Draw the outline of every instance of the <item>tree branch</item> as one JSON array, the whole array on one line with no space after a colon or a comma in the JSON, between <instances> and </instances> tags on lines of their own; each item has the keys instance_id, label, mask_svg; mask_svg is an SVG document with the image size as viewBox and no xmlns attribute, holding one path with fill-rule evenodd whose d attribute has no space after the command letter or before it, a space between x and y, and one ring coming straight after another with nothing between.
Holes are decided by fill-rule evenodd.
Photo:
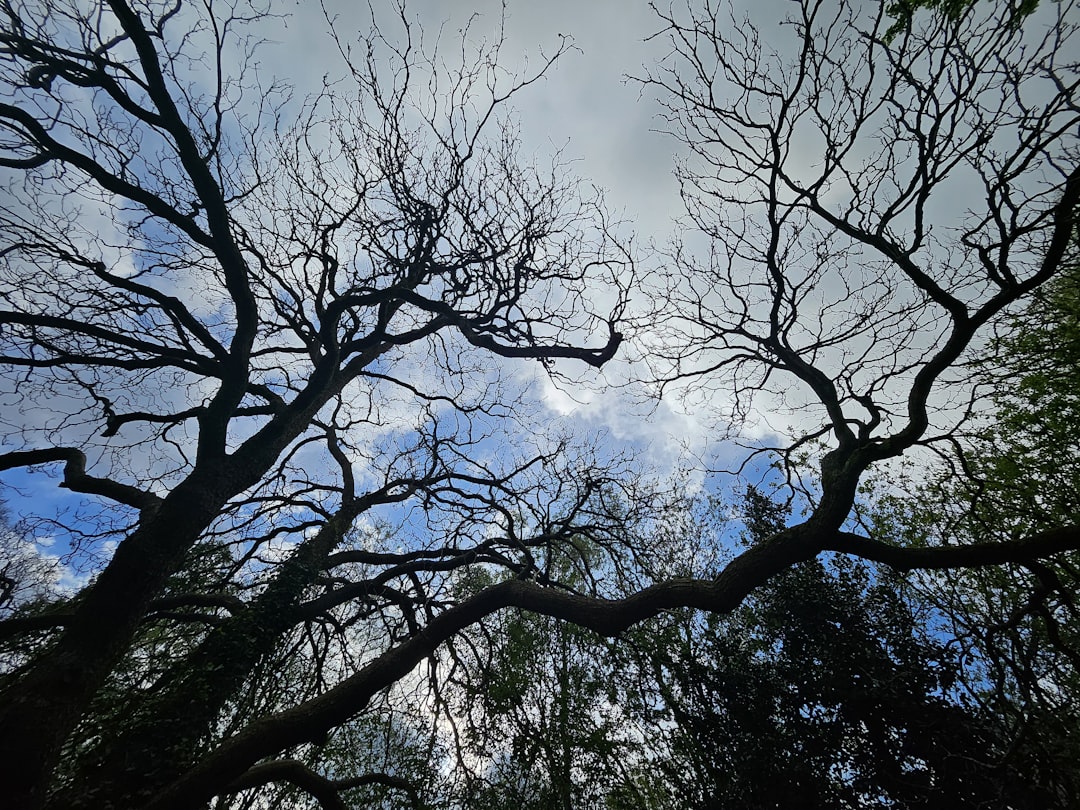
<instances>
[{"instance_id":1,"label":"tree branch","mask_svg":"<svg viewBox=\"0 0 1080 810\"><path fill-rule=\"evenodd\" d=\"M143 512L154 509L162 502L158 496L133 486L86 474L86 455L78 448L50 448L40 450L22 451L0 454L0 471L15 468L61 461L65 462L64 479L60 486L78 492L102 496L137 509Z\"/></svg>"},{"instance_id":2,"label":"tree branch","mask_svg":"<svg viewBox=\"0 0 1080 810\"><path fill-rule=\"evenodd\" d=\"M313 771L301 761L293 759L285 759L260 763L229 784L223 793L236 793L248 789L260 787L271 782L284 781L291 783L315 798L324 810L349 810L349 806L340 797L337 783Z\"/></svg>"},{"instance_id":3,"label":"tree branch","mask_svg":"<svg viewBox=\"0 0 1080 810\"><path fill-rule=\"evenodd\" d=\"M886 565L898 571L921 569L931 570L980 567L1010 563L1028 563L1061 553L1080 549L1080 526L1074 525L1037 533L1017 540L956 546L919 548L896 546L851 533L838 533L822 550L841 552Z\"/></svg>"}]
</instances>

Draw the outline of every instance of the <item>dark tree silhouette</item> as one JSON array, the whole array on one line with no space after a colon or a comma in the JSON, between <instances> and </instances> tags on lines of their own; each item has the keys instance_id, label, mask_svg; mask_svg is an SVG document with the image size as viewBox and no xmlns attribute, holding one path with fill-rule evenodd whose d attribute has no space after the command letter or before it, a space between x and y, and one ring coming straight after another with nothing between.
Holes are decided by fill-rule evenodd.
<instances>
[{"instance_id":1,"label":"dark tree silhouette","mask_svg":"<svg viewBox=\"0 0 1080 810\"><path fill-rule=\"evenodd\" d=\"M59 411L72 396L86 400L63 418L25 428L22 449L2 455L2 468L61 463L65 487L127 507L106 530L121 539L107 567L53 622L63 631L5 685L2 730L6 793L15 806L39 806L67 739L147 625L178 617L205 625L187 652L142 686L123 733L78 753L63 803L129 804L179 775L252 666L290 631L352 602L361 616L381 604L395 615L393 637L415 636L360 677L390 682L431 649L426 579L466 563L526 564L529 544L552 542L565 527L529 525L544 538L518 537L513 513L528 514L526 497L558 462L558 450L490 468L469 450L483 441L484 425L514 405L476 354L602 364L620 343L613 315L589 307L605 284L616 312L626 258L606 232L600 209L559 177L517 165L512 134L496 120L505 101L537 76L506 81L486 53L459 67L429 107L415 86L424 62L402 11L401 45L374 33L353 56L340 41L353 80L296 106L255 72L242 10L161 5L143 9L117 2L86 10L73 3L4 4L3 61L7 101L0 108L6 177L3 361L22 378L13 393ZM350 525L378 505L422 500L443 534L404 554L350 548ZM601 479L557 480L567 501L565 525L590 505ZM416 403L412 436L383 413L408 399ZM276 566L266 556L282 538L296 540L294 551ZM504 514L510 538L475 538ZM362 479L356 469L370 452L378 454ZM82 782L92 771L102 776L92 792ZM120 245L94 228L113 226ZM367 701L357 693L347 714Z\"/></svg>"},{"instance_id":2,"label":"dark tree silhouette","mask_svg":"<svg viewBox=\"0 0 1080 810\"><path fill-rule=\"evenodd\" d=\"M787 807L856 808L868 805L903 808L955 806L1068 807L1072 802L1043 788L1025 757L1016 757L1011 738L964 696L959 686L963 673L957 648L925 620L926 604L910 600L900 578L841 554L828 561L807 561L771 579L728 616L671 622L641 646L666 712L666 756L657 763L677 807ZM771 535L769 524L785 519L784 510L751 489L744 504L751 538Z\"/></svg>"},{"instance_id":3,"label":"dark tree silhouette","mask_svg":"<svg viewBox=\"0 0 1080 810\"><path fill-rule=\"evenodd\" d=\"M736 430L758 409L796 419L788 444L756 450L780 454L790 480L815 504L807 520L763 544L774 554L839 550L900 568L976 566L1051 554L1076 544L1076 527L1068 524L1030 533L1010 543L907 549L847 531L859 482L868 471L904 455L955 457L958 435L987 400L971 364L993 360L992 330L1007 327L1009 310L1066 269L1079 199L1077 71L1061 49L1077 29L1067 3L1022 26L1000 24L1011 8L976 5L964 15L936 14L890 41L885 10L807 1L770 42L747 20L727 19L711 2L665 18L671 50L667 60L642 82L666 99L668 127L688 152L679 169L691 232L711 245L703 256L689 240L670 255L669 316L651 345L652 359L667 382L723 391Z\"/></svg>"},{"instance_id":4,"label":"dark tree silhouette","mask_svg":"<svg viewBox=\"0 0 1080 810\"><path fill-rule=\"evenodd\" d=\"M950 435L943 425L957 413L932 395L982 347L979 335L1061 269L1077 206L1075 69L1062 62L1073 32L1067 3L1055 4L1056 24L1036 34L968 15L885 41L883 19L834 4L807 4L791 27L800 51L789 60L765 53L751 27L724 23L711 9L668 21L674 60L652 81L670 100L671 121L693 154L683 173L692 222L717 240L711 261L672 260L686 283L666 291L673 314L653 358L736 390L808 391L822 425L786 447L789 470L812 441L827 442L808 518L750 547L710 580L667 579L617 598L576 558L577 586L557 583L550 563L583 537L617 570L648 555L639 529L653 508L620 463L538 436L515 452L490 453L515 420L515 386L499 374L504 359L601 365L614 355L633 267L600 206L553 170L524 169L498 111L537 74L508 78L495 62L499 44L454 67L433 57L401 8L394 36L375 30L355 47L333 20L347 76L300 103L260 71L253 22L270 10L225 5L5 2L1 40L0 165L3 169L0 359L8 370L5 396L20 400L0 469L63 465L63 486L103 508L66 526L85 545L116 544L108 561L79 594L5 625L5 634L38 640L33 654L5 676L0 697L0 764L8 807L200 807L215 796L285 779L331 806L357 777L322 776L307 755L466 627L513 606L613 634L673 606L729 612L768 578L830 549L905 569L976 566L1044 558L1080 545L1080 529L1071 524L998 543L908 549L848 530L860 478L874 465ZM930 228L938 200L962 174L971 211L958 230ZM451 586L470 566L514 575L466 596ZM281 689L259 690L257 673L277 671Z\"/></svg>"}]
</instances>

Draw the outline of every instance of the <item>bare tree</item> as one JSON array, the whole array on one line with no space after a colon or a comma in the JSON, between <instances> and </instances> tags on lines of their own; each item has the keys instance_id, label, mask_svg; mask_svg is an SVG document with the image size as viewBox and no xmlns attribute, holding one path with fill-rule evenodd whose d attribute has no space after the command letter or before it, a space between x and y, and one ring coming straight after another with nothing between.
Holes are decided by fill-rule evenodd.
<instances>
[{"instance_id":1,"label":"bare tree","mask_svg":"<svg viewBox=\"0 0 1080 810\"><path fill-rule=\"evenodd\" d=\"M528 567L530 544L553 542L598 496L602 481L584 474L550 496L568 506L557 525L530 524L543 539L515 536L561 455L554 445L490 467L476 448L515 405L496 365L475 355L604 363L620 342L615 323L626 257L608 234L601 210L553 167L546 173L519 165L512 131L499 121L501 106L540 74L507 79L493 61L497 45L455 68L425 63L417 32L400 10L400 37L369 36L355 52L338 40L352 80L297 104L253 69L253 35L241 7L204 9L165 4L142 10L117 2L87 9L76 3L4 4L4 103L0 108L5 172L3 359L20 376L11 393L40 404L46 418L23 422L20 449L0 458L2 467L63 463L65 487L127 508L81 530L119 541L110 562L54 622L63 631L4 688L2 756L6 789L17 806L40 806L64 744L148 624L181 618L204 626L189 649L127 699L132 721L120 739L64 755L75 792L55 801L128 804L175 777L258 660L289 631L350 601L359 613L386 608L391 638L422 637L440 577L466 562ZM433 533L406 552L348 550L355 522L375 506L417 500ZM614 314L589 307L605 284ZM416 87L425 70L438 85L427 98ZM92 792L80 780L96 768L102 776ZM285 539L296 546L282 561L272 555ZM496 526L511 537L483 539ZM143 749L148 762L125 761Z\"/></svg>"},{"instance_id":2,"label":"bare tree","mask_svg":"<svg viewBox=\"0 0 1080 810\"><path fill-rule=\"evenodd\" d=\"M691 5L682 16L663 14L673 49L662 67L642 81L666 99L666 123L690 154L679 168L691 231L709 243L704 256L690 240L673 252L672 313L653 348L664 379L722 391L733 425L767 411L791 422L792 443L765 450L780 453L793 480L800 477L799 459L819 447L826 451L807 491L816 505L807 527L835 532L849 519L858 482L872 466L925 447L953 460L965 426L985 402L969 365L986 360L987 334L1002 324L1002 314L1062 271L1074 229L1080 185L1076 67L1065 46L1076 33L1070 4L1057 5L1020 27L1008 2L998 9L976 7L959 16L932 14L891 40L884 9L809 1L797 4L787 22L764 36L747 20L727 19L717 4ZM899 564L992 563L990 549L899 550L849 535L825 546ZM1031 543L1070 545L1071 529Z\"/></svg>"},{"instance_id":3,"label":"bare tree","mask_svg":"<svg viewBox=\"0 0 1080 810\"><path fill-rule=\"evenodd\" d=\"M620 463L549 440L500 459L486 449L513 425L514 386L499 377L497 358L603 363L615 354L631 265L598 204L551 172L522 169L498 110L536 75L507 79L494 62L498 45L453 69L431 60L402 9L399 36L336 37L349 77L298 103L258 72L245 7L4 2L0 166L4 167L2 352L12 394L42 405L19 416L0 468L64 464L64 486L113 506L69 526L89 541L115 541L115 552L87 589L15 633L53 631L28 663L5 677L0 705L0 764L11 807L197 807L220 795L285 780L332 808L346 791L378 775L320 775L305 758L339 728L467 627L508 606L528 609L612 634L672 606L728 612L769 576L830 549L905 568L967 566L1036 559L1080 546L1075 525L984 547L900 548L848 531L860 478L875 464L955 434L933 392L980 347L979 334L1060 269L1080 196L1074 67L1062 63L1072 29L1065 3L1044 36L970 15L884 41L887 23L842 5L805 3L790 25L798 54L769 54L749 26L727 24L713 7L666 19L675 50L651 83L667 93L672 123L693 154L682 173L693 224L715 241L709 262L673 257L685 285L667 291L678 312L655 356L677 364L671 377L706 378L738 392L805 389L822 422L788 446L788 460L814 440L827 442L810 517L740 554L712 580L668 579L620 597L593 570L598 552L610 571L628 571L647 551L638 538L651 508ZM957 228L931 229L939 198L960 177L972 210ZM456 587L471 568L506 576L474 592ZM569 560L576 588L556 581L552 560ZM279 672L280 690L259 690L258 672ZM591 556L574 555L574 539L587 537Z\"/></svg>"}]
</instances>

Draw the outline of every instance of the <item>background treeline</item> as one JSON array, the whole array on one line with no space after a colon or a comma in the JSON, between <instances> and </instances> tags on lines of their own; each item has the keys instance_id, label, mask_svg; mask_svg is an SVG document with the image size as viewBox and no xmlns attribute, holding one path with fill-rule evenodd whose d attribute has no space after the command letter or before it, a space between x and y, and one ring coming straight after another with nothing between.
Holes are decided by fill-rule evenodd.
<instances>
[{"instance_id":1,"label":"background treeline","mask_svg":"<svg viewBox=\"0 0 1080 810\"><path fill-rule=\"evenodd\" d=\"M325 748L294 751L342 773L368 774L341 792L350 807L479 809L748 807L1073 807L1080 798L1080 655L1077 558L1063 555L1051 563L902 575L840 554L798 565L766 583L729 615L672 610L609 641L574 625L516 609L497 614L459 635L423 669L329 739ZM1080 491L1080 440L1074 427L1080 414L1080 275L1070 271L1016 318L1014 331L999 341L997 361L979 370L994 389L996 410L968 438L969 475L944 472L903 495L885 480L868 492L860 519L876 536L910 544L981 542L1049 529L1074 519ZM715 575L738 548L766 542L791 521L790 505L751 485L735 500L701 495L683 504L653 545L649 571L635 571L633 554L614 565L584 538L562 546L547 564L548 577L566 587L582 586L586 577L602 581ZM302 698L359 654L366 630L355 625L323 628L326 639L304 642L312 627L287 637L251 671L226 716L232 726ZM198 624L171 623L149 624L81 734L86 741L121 734L128 721L127 691L157 678L196 644L203 631ZM59 608L47 598L50 570L10 527L4 534L3 607L8 618L30 622ZM315 805L309 793L282 786L273 800L238 787L220 808ZM206 551L186 577L217 577L231 562L228 555ZM471 570L455 586L462 599L507 574ZM33 641L7 639L4 660L11 666L33 654ZM68 751L69 768L86 767L76 747Z\"/></svg>"}]
</instances>

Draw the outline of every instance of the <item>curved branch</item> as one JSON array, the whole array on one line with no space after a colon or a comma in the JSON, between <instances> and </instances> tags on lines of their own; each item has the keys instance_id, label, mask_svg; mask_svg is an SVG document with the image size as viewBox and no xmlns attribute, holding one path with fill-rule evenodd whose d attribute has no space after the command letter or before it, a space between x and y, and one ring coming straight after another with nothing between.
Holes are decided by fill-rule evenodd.
<instances>
[{"instance_id":1,"label":"curved branch","mask_svg":"<svg viewBox=\"0 0 1080 810\"><path fill-rule=\"evenodd\" d=\"M372 772L361 776L336 781L340 791L375 784L380 784L406 793L414 807L420 808L424 806L421 801L414 785L407 780L403 778L380 772Z\"/></svg>"},{"instance_id":2,"label":"curved branch","mask_svg":"<svg viewBox=\"0 0 1080 810\"><path fill-rule=\"evenodd\" d=\"M413 668L454 635L498 610L515 607L565 620L609 636L621 633L632 625L670 609L692 607L722 613L733 611L751 590L790 565L814 556L809 534L800 527L783 532L771 541L751 548L732 561L714 581L678 579L656 584L628 597L616 600L588 597L544 587L528 581L512 580L496 584L437 616L413 636L372 660L355 674L323 694L284 711L258 719L219 746L147 805L152 810L181 810L209 800L217 790L216 786L236 778L255 761L295 745L323 738L328 730L361 712L376 693L406 676Z\"/></svg>"},{"instance_id":3,"label":"curved branch","mask_svg":"<svg viewBox=\"0 0 1080 810\"><path fill-rule=\"evenodd\" d=\"M1037 533L1018 540L945 547L916 548L896 546L851 533L838 533L822 550L841 552L886 565L898 571L982 567L1007 563L1029 563L1061 553L1080 549L1080 524Z\"/></svg>"},{"instance_id":4,"label":"curved branch","mask_svg":"<svg viewBox=\"0 0 1080 810\"><path fill-rule=\"evenodd\" d=\"M28 158L8 159L0 158L0 165L12 168L33 168L56 160L74 167L88 176L105 190L142 205L153 215L171 223L198 244L212 248L212 242L191 217L182 214L172 205L148 190L127 180L106 168L87 155L63 144L52 138L43 125L24 110L10 104L0 104L0 123L13 122L18 124L27 140L40 148L39 154ZM10 123L7 128L16 130Z\"/></svg>"},{"instance_id":5,"label":"curved branch","mask_svg":"<svg viewBox=\"0 0 1080 810\"><path fill-rule=\"evenodd\" d=\"M560 359L575 359L597 368L601 367L614 357L623 339L623 335L610 323L607 343L602 348L590 349L564 345L544 346L513 346L500 344L490 335L473 329L463 319L455 325L470 344L504 357L547 360Z\"/></svg>"},{"instance_id":6,"label":"curved branch","mask_svg":"<svg viewBox=\"0 0 1080 810\"><path fill-rule=\"evenodd\" d=\"M930 422L927 404L933 387L943 373L961 357L978 330L1009 305L1055 276L1065 262L1077 222L1077 212L1080 208L1080 165L1076 165L1066 179L1061 196L1052 210L1052 232L1038 271L1024 282L1005 289L993 297L969 317L961 321L954 318L954 328L946 341L915 375L908 395L908 423L903 429L882 441L874 452L874 457L879 459L893 457L910 447L924 434Z\"/></svg>"},{"instance_id":7,"label":"curved branch","mask_svg":"<svg viewBox=\"0 0 1080 810\"><path fill-rule=\"evenodd\" d=\"M599 368L613 358L623 339L622 333L618 331L613 321L608 322L608 337L604 346L594 349L559 344L553 345L509 345L497 342L490 332L476 326L473 319L462 315L447 303L429 299L410 290L402 290L399 294L402 299L419 308L439 316L458 330L469 343L504 357L541 360L568 359L580 360L591 366Z\"/></svg>"},{"instance_id":8,"label":"curved branch","mask_svg":"<svg viewBox=\"0 0 1080 810\"><path fill-rule=\"evenodd\" d=\"M61 461L65 462L64 479L60 486L76 492L99 495L143 511L155 509L162 501L158 496L133 486L86 474L86 455L77 448L61 447L37 450L12 452L0 455L0 471L14 468Z\"/></svg>"},{"instance_id":9,"label":"curved branch","mask_svg":"<svg viewBox=\"0 0 1080 810\"><path fill-rule=\"evenodd\" d=\"M405 793L415 808L424 807L415 788L407 779L380 772L374 772L346 779L331 780L313 771L301 761L292 758L261 763L253 767L229 785L223 793L234 793L261 786L273 781L287 781L308 793L326 810L349 810L350 806L341 799L339 792L369 785L379 784Z\"/></svg>"},{"instance_id":10,"label":"curved branch","mask_svg":"<svg viewBox=\"0 0 1080 810\"><path fill-rule=\"evenodd\" d=\"M181 351L74 318L61 317L49 315L9 311L0 312L0 325L12 324L40 329L50 329L84 336L136 353L143 353L158 360L149 362L152 366L163 365L173 365L211 376L218 376L214 362L191 352ZM96 358L78 355L79 362L93 363ZM106 356L102 358L103 363L108 363L114 359Z\"/></svg>"},{"instance_id":11,"label":"curved branch","mask_svg":"<svg viewBox=\"0 0 1080 810\"><path fill-rule=\"evenodd\" d=\"M349 810L348 805L339 797L337 783L313 771L299 760L287 759L261 763L253 767L229 785L223 793L236 793L248 789L260 787L271 782L284 781L291 783L315 798L324 810Z\"/></svg>"},{"instance_id":12,"label":"curved branch","mask_svg":"<svg viewBox=\"0 0 1080 810\"><path fill-rule=\"evenodd\" d=\"M323 737L327 730L362 711L377 692L406 676L413 668L461 630L504 608L519 608L567 621L610 637L666 610L691 607L718 613L730 612L756 587L787 566L814 557L819 550L843 551L899 569L967 567L1033 560L1080 547L1080 526L1041 533L1020 541L936 549L900 548L849 533L832 533L815 547L813 535L804 526L790 528L764 543L749 549L730 563L715 580L675 579L656 584L623 599L607 600L558 591L519 579L500 583L437 616L417 634L380 655L342 683L323 694L280 713L259 719L226 741L149 804L153 810L180 810L211 798L215 786L243 771L250 763L280 750Z\"/></svg>"}]
</instances>

